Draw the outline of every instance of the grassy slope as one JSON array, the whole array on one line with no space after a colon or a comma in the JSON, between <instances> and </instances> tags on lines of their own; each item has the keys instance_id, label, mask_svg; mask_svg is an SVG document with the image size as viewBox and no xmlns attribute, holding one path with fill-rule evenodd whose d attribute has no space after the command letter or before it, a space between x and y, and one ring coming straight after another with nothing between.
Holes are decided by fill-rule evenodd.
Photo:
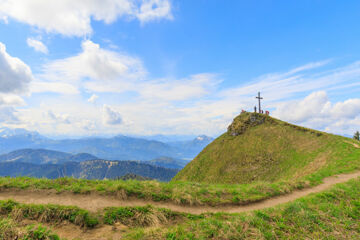
<instances>
[{"instance_id":1,"label":"grassy slope","mask_svg":"<svg viewBox=\"0 0 360 240\"><path fill-rule=\"evenodd\" d=\"M208 145L197 157L175 176L172 181L184 181L214 183L248 183L256 181L262 181L273 182L283 180L293 180L301 179L305 176L315 173L328 172L328 175L335 170L342 169L346 171L352 168L357 168L360 164L360 150L349 143L353 140L340 136L320 132L289 124L265 115L256 114L258 119L263 119L264 123L260 124L253 124L249 121L251 113L243 113L237 117L229 128L229 132L225 133ZM232 136L230 132L235 132L236 136Z\"/></svg>"},{"instance_id":2,"label":"grassy slope","mask_svg":"<svg viewBox=\"0 0 360 240\"><path fill-rule=\"evenodd\" d=\"M182 239L182 240L189 239L360 239L360 178L342 184L336 185L332 189L318 194L314 194L287 204L281 205L277 207L253 212L246 214L227 214L223 213L192 216L180 223L170 226L162 226L157 228L139 229L134 229L130 231L125 239L165 239L169 240Z\"/></svg>"},{"instance_id":3,"label":"grassy slope","mask_svg":"<svg viewBox=\"0 0 360 240\"><path fill-rule=\"evenodd\" d=\"M21 239L59 239L39 224L28 228L22 219L26 219L46 224L55 225L66 221L85 228L92 228L96 231L105 225L125 226L120 229L123 239L166 239L170 240L181 239L360 239L360 177L343 184L339 184L324 192L311 195L283 205L273 208L241 214L212 213L197 215L177 213L166 209L156 208L151 206L107 208L102 211L95 213L69 206L21 204L11 201L0 201L0 239L13 239L17 236ZM46 238L35 237L41 233L46 233Z\"/></svg>"}]
</instances>

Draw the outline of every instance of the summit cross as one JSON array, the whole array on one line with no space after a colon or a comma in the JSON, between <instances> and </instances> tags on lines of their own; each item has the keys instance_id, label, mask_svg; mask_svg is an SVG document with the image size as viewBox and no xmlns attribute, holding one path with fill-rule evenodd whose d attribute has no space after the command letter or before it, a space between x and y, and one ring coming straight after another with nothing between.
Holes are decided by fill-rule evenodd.
<instances>
[{"instance_id":1,"label":"summit cross","mask_svg":"<svg viewBox=\"0 0 360 240\"><path fill-rule=\"evenodd\" d=\"M261 113L261 99L264 99L260 96L260 92L258 92L258 96L256 98L258 99L259 105L259 113Z\"/></svg>"}]
</instances>

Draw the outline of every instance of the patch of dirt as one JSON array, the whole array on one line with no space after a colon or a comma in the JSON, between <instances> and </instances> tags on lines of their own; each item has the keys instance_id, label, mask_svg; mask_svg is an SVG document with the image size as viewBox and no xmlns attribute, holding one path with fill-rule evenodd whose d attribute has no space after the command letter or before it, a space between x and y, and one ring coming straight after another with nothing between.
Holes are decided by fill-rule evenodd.
<instances>
[{"instance_id":1,"label":"patch of dirt","mask_svg":"<svg viewBox=\"0 0 360 240\"><path fill-rule=\"evenodd\" d=\"M216 207L202 206L185 206L177 205L174 203L158 202L146 201L138 199L130 199L126 200L116 199L115 197L99 195L94 193L86 195L69 193L55 193L54 191L38 190L7 189L0 192L0 200L12 199L18 202L29 204L53 204L75 206L94 212L103 210L106 207L135 206L143 206L150 204L158 207L171 209L173 211L197 214L209 212L220 212L237 213L261 209L271 207L292 201L310 194L323 191L335 184L342 183L354 178L360 177L360 171L349 174L343 174L326 178L322 181L324 182L316 187L293 191L294 192L284 195L283 195L259 202L241 206L220 206Z\"/></svg>"},{"instance_id":2,"label":"patch of dirt","mask_svg":"<svg viewBox=\"0 0 360 240\"><path fill-rule=\"evenodd\" d=\"M349 141L343 141L352 145L356 148L360 148L360 146L357 144L353 142Z\"/></svg>"},{"instance_id":3,"label":"patch of dirt","mask_svg":"<svg viewBox=\"0 0 360 240\"><path fill-rule=\"evenodd\" d=\"M64 221L63 223L55 225L46 223L40 223L49 228L55 233L62 239L75 240L83 239L90 240L115 240L122 239L122 237L128 228L126 226L116 223L112 226L108 225L100 225L92 229L84 229L77 226L68 222ZM38 222L33 220L25 219L18 224L21 226L27 226L33 224L38 224Z\"/></svg>"}]
</instances>

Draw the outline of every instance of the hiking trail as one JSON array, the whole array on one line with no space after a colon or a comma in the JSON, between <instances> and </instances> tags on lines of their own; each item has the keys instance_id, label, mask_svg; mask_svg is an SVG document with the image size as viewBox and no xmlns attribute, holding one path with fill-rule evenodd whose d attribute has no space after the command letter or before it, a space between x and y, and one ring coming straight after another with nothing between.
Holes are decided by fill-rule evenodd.
<instances>
[{"instance_id":1,"label":"hiking trail","mask_svg":"<svg viewBox=\"0 0 360 240\"><path fill-rule=\"evenodd\" d=\"M345 182L355 178L360 177L360 171L354 173L337 175L325 178L321 184L311 188L307 188L300 190L296 190L288 194L282 195L258 202L252 203L245 205L241 205L219 206L215 207L207 206L189 206L179 205L169 202L158 202L135 199L121 200L111 196L102 195L94 193L88 194L76 194L68 192L56 193L55 191L43 190L6 189L0 192L0 200L4 200L11 199L18 202L26 204L53 204L74 206L94 212L102 210L107 207L142 206L150 204L156 207L166 208L173 211L197 214L209 212L215 213L215 212L238 213L262 209L277 206L275 205L286 203L308 195L312 193L317 193L323 191L336 184Z\"/></svg>"}]
</instances>

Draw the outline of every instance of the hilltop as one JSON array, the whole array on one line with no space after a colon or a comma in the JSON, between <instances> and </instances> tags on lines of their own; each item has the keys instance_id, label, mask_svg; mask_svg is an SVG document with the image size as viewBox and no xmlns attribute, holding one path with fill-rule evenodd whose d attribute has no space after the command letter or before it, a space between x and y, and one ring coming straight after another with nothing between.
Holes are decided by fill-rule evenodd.
<instances>
[{"instance_id":1,"label":"hilltop","mask_svg":"<svg viewBox=\"0 0 360 240\"><path fill-rule=\"evenodd\" d=\"M291 180L293 181L320 171L332 171L340 166L343 167L355 157L359 155L360 151L359 146L351 139L314 130L294 125L271 117L263 114L244 112L235 118L229 127L227 132L223 134L207 146L198 156L176 175L172 181L187 181L209 183L248 183L260 181L272 182L286 180Z\"/></svg>"}]
</instances>

